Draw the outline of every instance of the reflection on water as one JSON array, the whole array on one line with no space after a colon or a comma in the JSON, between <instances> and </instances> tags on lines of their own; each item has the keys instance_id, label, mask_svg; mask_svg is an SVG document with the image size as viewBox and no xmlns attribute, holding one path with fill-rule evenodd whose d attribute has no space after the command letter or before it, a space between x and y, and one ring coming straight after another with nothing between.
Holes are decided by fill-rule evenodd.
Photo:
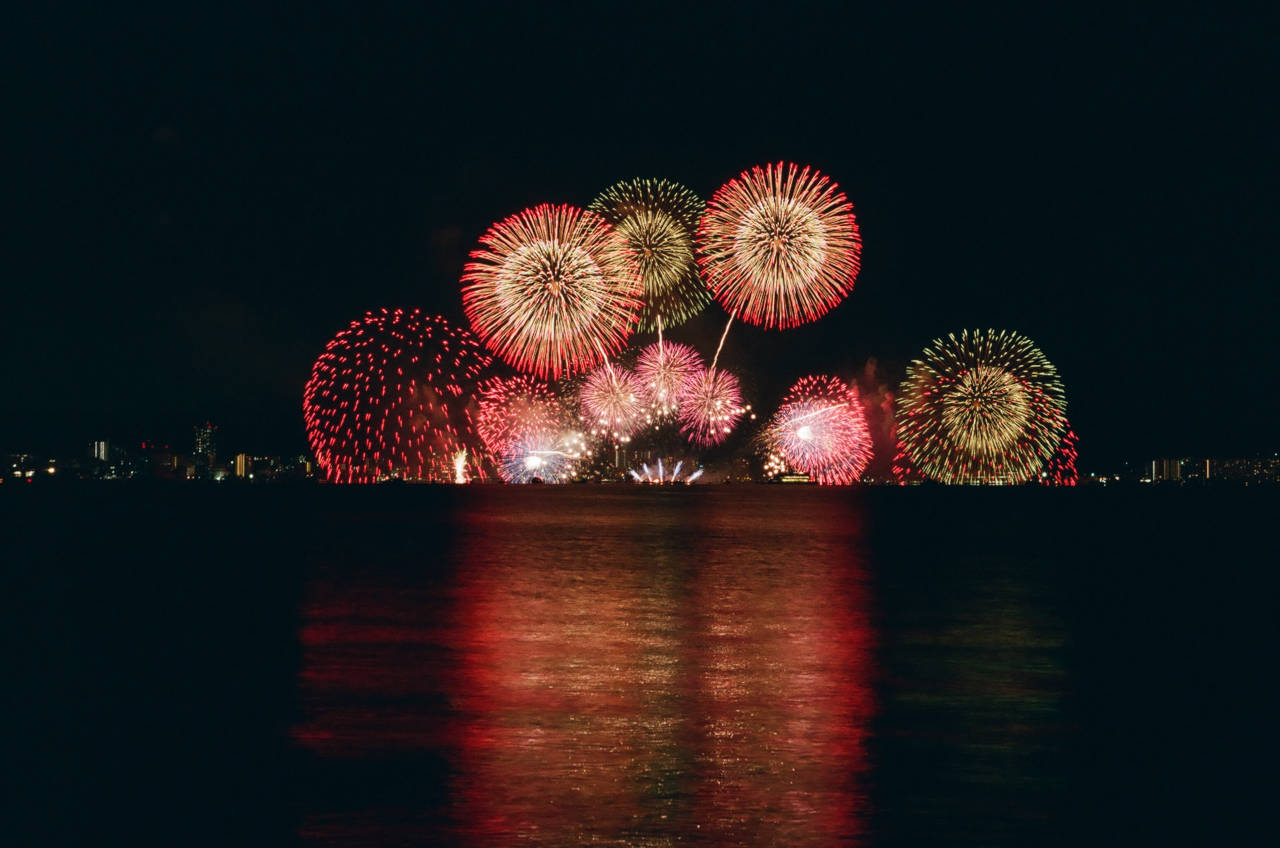
<instances>
[{"instance_id":1,"label":"reflection on water","mask_svg":"<svg viewBox=\"0 0 1280 848\"><path fill-rule=\"evenodd\" d=\"M913 844L1014 845L1072 844L1075 837L1060 828L1068 814L1060 808L1066 769L1063 752L1068 731L1062 704L1065 682L1063 625L1052 612L1053 599L1033 591L1044 562L989 553L974 561L952 556L947 570L913 567L905 556L886 558L885 567L899 569L893 580L881 581L892 615L885 615L883 657L891 670L880 683L884 706L877 728L882 755L876 778L880 807L876 812L881 841Z\"/></svg>"},{"instance_id":2,"label":"reflection on water","mask_svg":"<svg viewBox=\"0 0 1280 848\"><path fill-rule=\"evenodd\" d=\"M859 511L847 502L804 496L758 502L715 492L556 491L551 497L504 491L472 503L457 516L449 566L403 563L363 569L335 568L313 582L305 615L303 688L309 715L295 736L324 761L382 761L399 780L446 784L440 793L392 791L311 814L303 833L314 844L603 845L831 845L862 833L868 813L864 783L866 731L873 712L871 638Z\"/></svg>"},{"instance_id":3,"label":"reflection on water","mask_svg":"<svg viewBox=\"0 0 1280 848\"><path fill-rule=\"evenodd\" d=\"M317 487L308 490L114 487L12 493L7 621L20 637L10 655L16 780L6 845L256 845L362 846L438 846L623 844L956 846L1277 845L1273 812L1275 590L1268 552L1277 504L1275 492L1178 489L837 490L727 486L680 492L589 487ZM212 526L237 527L249 546L190 546ZM129 568L102 559L102 550L131 551ZM83 532L66 534L66 515L75 514Z\"/></svg>"}]
</instances>

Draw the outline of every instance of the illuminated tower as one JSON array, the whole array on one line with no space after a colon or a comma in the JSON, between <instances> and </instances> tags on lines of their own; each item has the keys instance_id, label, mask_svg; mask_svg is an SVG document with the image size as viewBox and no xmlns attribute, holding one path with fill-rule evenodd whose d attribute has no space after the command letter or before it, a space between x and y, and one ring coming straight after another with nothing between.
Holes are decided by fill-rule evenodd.
<instances>
[{"instance_id":1,"label":"illuminated tower","mask_svg":"<svg viewBox=\"0 0 1280 848\"><path fill-rule=\"evenodd\" d=\"M195 447L194 454L197 461L204 460L210 468L216 463L216 426L207 421L202 425L194 427L195 441Z\"/></svg>"}]
</instances>

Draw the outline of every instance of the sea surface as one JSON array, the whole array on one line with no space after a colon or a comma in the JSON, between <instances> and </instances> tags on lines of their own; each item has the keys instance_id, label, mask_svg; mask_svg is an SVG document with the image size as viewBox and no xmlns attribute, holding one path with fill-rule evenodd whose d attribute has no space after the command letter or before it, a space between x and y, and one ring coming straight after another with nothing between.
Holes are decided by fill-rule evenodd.
<instances>
[{"instance_id":1,"label":"sea surface","mask_svg":"<svg viewBox=\"0 0 1280 848\"><path fill-rule=\"evenodd\" d=\"M6 653L8 845L557 846L818 846L1275 845L1277 491L1273 489L827 489L803 486L297 487L78 485L5 487L2 492Z\"/></svg>"}]
</instances>

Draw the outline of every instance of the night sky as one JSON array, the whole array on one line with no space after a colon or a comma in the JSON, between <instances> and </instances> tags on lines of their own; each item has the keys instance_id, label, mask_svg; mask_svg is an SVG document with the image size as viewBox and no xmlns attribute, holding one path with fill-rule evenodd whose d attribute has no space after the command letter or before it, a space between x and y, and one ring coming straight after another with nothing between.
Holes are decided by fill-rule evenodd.
<instances>
[{"instance_id":1,"label":"night sky","mask_svg":"<svg viewBox=\"0 0 1280 848\"><path fill-rule=\"evenodd\" d=\"M174 3L142 11L63 5L10 28L4 370L0 450L82 451L92 439L160 439L188 449L192 424L212 418L226 448L266 454L304 451L300 398L311 362L331 336L370 307L418 306L462 321L458 276L466 254L489 224L538 201L584 204L622 177L670 177L706 196L747 167L783 159L813 165L836 180L854 203L864 239L863 270L851 296L818 324L770 333L734 324L722 362L753 377L757 409L769 411L789 384L807 373L861 374L871 358L886 384L934 337L967 327L1014 329L1033 338L1061 371L1085 470L1162 454L1232 455L1276 449L1278 221L1276 33L1268 21L1226 16L1210 6L1153 5L1159 14L1073 8L1058 15L1026 2L995 10L754 8L746 4L573 8L463 4L395 13L307 4L276 12ZM715 305L677 337L712 349L726 315Z\"/></svg>"}]
</instances>

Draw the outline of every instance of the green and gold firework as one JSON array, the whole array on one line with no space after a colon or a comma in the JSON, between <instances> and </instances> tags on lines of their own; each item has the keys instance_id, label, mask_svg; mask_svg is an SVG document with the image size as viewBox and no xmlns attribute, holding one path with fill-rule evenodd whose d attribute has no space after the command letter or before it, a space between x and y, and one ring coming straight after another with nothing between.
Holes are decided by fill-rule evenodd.
<instances>
[{"instance_id":1,"label":"green and gold firework","mask_svg":"<svg viewBox=\"0 0 1280 848\"><path fill-rule=\"evenodd\" d=\"M588 208L606 219L631 247L640 266L644 289L644 305L640 312L638 329L643 332L678 325L710 303L710 294L700 277L694 255L693 238L705 204L695 193L678 183L659 179L632 179L614 185L594 200Z\"/></svg>"},{"instance_id":2,"label":"green and gold firework","mask_svg":"<svg viewBox=\"0 0 1280 848\"><path fill-rule=\"evenodd\" d=\"M908 369L895 402L899 452L911 466L930 479L947 484L1018 484L1033 478L1055 452L1066 430L1065 395L1055 367L1029 339L1012 331L966 331L934 341Z\"/></svg>"}]
</instances>

